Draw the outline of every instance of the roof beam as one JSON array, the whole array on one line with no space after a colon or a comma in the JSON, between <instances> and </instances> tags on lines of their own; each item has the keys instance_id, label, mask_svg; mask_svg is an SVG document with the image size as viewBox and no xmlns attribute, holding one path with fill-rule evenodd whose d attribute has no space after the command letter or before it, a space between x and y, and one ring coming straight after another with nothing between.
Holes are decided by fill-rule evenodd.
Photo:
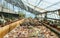
<instances>
[{"instance_id":1,"label":"roof beam","mask_svg":"<svg viewBox=\"0 0 60 38\"><path fill-rule=\"evenodd\" d=\"M14 5L21 8L22 9L23 9L30 12L34 14L44 14L40 12L35 10L28 6L27 5L28 10L26 10L26 8L22 2L21 0L17 2L14 2L15 4ZM7 2L12 4L13 2L10 2L10 0L6 0ZM40 9L38 7L34 9ZM13 0L11 0L11 1L12 1Z\"/></svg>"},{"instance_id":2,"label":"roof beam","mask_svg":"<svg viewBox=\"0 0 60 38\"><path fill-rule=\"evenodd\" d=\"M35 6L31 4L24 1L26 3L32 7L29 7L33 9L38 11L39 12L45 12L47 11L43 9ZM36 9L34 9L34 8L35 8Z\"/></svg>"}]
</instances>

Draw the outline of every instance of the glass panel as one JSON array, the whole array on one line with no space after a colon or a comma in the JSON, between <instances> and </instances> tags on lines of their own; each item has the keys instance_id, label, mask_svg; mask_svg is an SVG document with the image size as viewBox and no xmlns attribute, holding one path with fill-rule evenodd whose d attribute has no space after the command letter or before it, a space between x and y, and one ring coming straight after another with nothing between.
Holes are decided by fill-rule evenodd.
<instances>
[{"instance_id":1,"label":"glass panel","mask_svg":"<svg viewBox=\"0 0 60 38\"><path fill-rule=\"evenodd\" d=\"M37 7L44 9L47 7L51 5L53 5L53 6L46 9L48 11L55 10L57 9L60 8L60 5L53 5L54 4L60 1L60 0L57 0L57 1L56 0L44 0ZM28 2L31 4L34 5L34 6L38 4L39 0L28 0ZM27 2L27 0L25 0ZM24 1L24 0L23 0ZM30 5L29 6L30 6Z\"/></svg>"},{"instance_id":2,"label":"glass panel","mask_svg":"<svg viewBox=\"0 0 60 38\"><path fill-rule=\"evenodd\" d=\"M13 5L10 4L10 10L13 10Z\"/></svg>"},{"instance_id":3,"label":"glass panel","mask_svg":"<svg viewBox=\"0 0 60 38\"><path fill-rule=\"evenodd\" d=\"M60 1L60 0L44 0L53 4Z\"/></svg>"},{"instance_id":4,"label":"glass panel","mask_svg":"<svg viewBox=\"0 0 60 38\"><path fill-rule=\"evenodd\" d=\"M35 6L38 4L39 0L28 0L28 4L29 3Z\"/></svg>"},{"instance_id":5,"label":"glass panel","mask_svg":"<svg viewBox=\"0 0 60 38\"><path fill-rule=\"evenodd\" d=\"M55 10L60 9L60 2L59 4L52 6L44 10L52 11Z\"/></svg>"},{"instance_id":6,"label":"glass panel","mask_svg":"<svg viewBox=\"0 0 60 38\"><path fill-rule=\"evenodd\" d=\"M48 18L60 19L60 16L58 15L58 11L54 12L49 12L47 15Z\"/></svg>"},{"instance_id":7,"label":"glass panel","mask_svg":"<svg viewBox=\"0 0 60 38\"><path fill-rule=\"evenodd\" d=\"M50 5L52 4L50 3L48 3L44 1L43 1L36 7L45 8Z\"/></svg>"},{"instance_id":8,"label":"glass panel","mask_svg":"<svg viewBox=\"0 0 60 38\"><path fill-rule=\"evenodd\" d=\"M0 0L1 3L3 1L1 0Z\"/></svg>"}]
</instances>

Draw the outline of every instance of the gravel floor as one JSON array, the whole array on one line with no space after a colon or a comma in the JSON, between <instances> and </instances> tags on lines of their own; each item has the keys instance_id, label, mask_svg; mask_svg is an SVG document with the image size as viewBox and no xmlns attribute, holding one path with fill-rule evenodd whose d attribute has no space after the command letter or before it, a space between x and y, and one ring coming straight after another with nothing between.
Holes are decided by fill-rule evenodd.
<instances>
[{"instance_id":1,"label":"gravel floor","mask_svg":"<svg viewBox=\"0 0 60 38\"><path fill-rule=\"evenodd\" d=\"M24 26L20 26L16 28L9 33L5 36L3 37L6 38L58 38L58 36L54 33L50 31L50 30L43 26L35 26L37 27L29 26L30 27Z\"/></svg>"},{"instance_id":2,"label":"gravel floor","mask_svg":"<svg viewBox=\"0 0 60 38\"><path fill-rule=\"evenodd\" d=\"M40 23L39 22L38 20L34 19L28 19L30 20L26 19L22 24L11 31L11 32L4 36L4 38L58 38L58 37L55 33L51 31Z\"/></svg>"}]
</instances>

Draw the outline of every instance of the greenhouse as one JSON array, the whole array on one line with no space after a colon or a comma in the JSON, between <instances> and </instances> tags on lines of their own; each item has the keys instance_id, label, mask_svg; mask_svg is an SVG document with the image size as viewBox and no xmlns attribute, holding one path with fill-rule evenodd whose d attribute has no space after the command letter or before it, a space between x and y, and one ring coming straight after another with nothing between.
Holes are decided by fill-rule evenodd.
<instances>
[{"instance_id":1,"label":"greenhouse","mask_svg":"<svg viewBox=\"0 0 60 38\"><path fill-rule=\"evenodd\" d=\"M0 0L0 38L60 38L60 0Z\"/></svg>"}]
</instances>

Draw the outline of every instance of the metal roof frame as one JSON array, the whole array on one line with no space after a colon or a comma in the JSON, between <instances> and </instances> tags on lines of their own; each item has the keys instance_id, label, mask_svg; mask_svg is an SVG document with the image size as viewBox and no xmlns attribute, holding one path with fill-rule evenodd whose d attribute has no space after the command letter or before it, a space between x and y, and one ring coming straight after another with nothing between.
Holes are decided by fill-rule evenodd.
<instances>
[{"instance_id":1,"label":"metal roof frame","mask_svg":"<svg viewBox=\"0 0 60 38\"><path fill-rule=\"evenodd\" d=\"M21 8L22 9L23 9L32 13L36 15L39 14L44 14L42 13L41 12L31 8L28 6L27 5L28 10L26 10L26 7L21 0L16 0L18 1L14 0L4 0L11 4ZM38 8L38 9L45 10L34 6L28 3L30 5L34 7L34 8ZM40 2L39 1L39 3L40 3Z\"/></svg>"}]
</instances>

